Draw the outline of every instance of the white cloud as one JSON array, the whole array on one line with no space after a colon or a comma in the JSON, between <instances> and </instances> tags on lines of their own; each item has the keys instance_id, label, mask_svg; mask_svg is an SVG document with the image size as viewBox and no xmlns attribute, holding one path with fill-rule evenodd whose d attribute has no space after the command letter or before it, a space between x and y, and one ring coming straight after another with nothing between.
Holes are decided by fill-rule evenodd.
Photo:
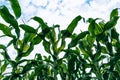
<instances>
[{"instance_id":1,"label":"white cloud","mask_svg":"<svg viewBox=\"0 0 120 80\"><path fill-rule=\"evenodd\" d=\"M33 0L30 2L34 4L34 5L39 7L40 6L46 6L48 4L48 0Z\"/></svg>"}]
</instances>

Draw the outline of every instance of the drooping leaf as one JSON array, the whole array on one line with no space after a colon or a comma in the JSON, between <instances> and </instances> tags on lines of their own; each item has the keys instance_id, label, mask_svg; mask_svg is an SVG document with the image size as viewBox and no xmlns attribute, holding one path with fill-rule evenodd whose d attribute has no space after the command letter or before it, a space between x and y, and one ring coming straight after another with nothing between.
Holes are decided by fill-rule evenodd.
<instances>
[{"instance_id":1,"label":"drooping leaf","mask_svg":"<svg viewBox=\"0 0 120 80\"><path fill-rule=\"evenodd\" d=\"M36 16L32 18L34 20L38 22L39 23L40 23L42 30L46 29L48 27L46 23L44 22L42 18Z\"/></svg>"},{"instance_id":2,"label":"drooping leaf","mask_svg":"<svg viewBox=\"0 0 120 80\"><path fill-rule=\"evenodd\" d=\"M77 16L77 18L76 16L68 26L67 30L72 34L74 30L78 23L82 18L81 16Z\"/></svg>"},{"instance_id":3,"label":"drooping leaf","mask_svg":"<svg viewBox=\"0 0 120 80\"><path fill-rule=\"evenodd\" d=\"M21 15L21 10L18 0L9 0L11 4L11 6L16 17L17 18L19 18Z\"/></svg>"},{"instance_id":4,"label":"drooping leaf","mask_svg":"<svg viewBox=\"0 0 120 80\"><path fill-rule=\"evenodd\" d=\"M2 30L2 31L6 36L13 37L12 33L11 32L10 28L5 25L1 23L0 24L0 30Z\"/></svg>"},{"instance_id":5,"label":"drooping leaf","mask_svg":"<svg viewBox=\"0 0 120 80\"><path fill-rule=\"evenodd\" d=\"M113 18L104 25L104 30L108 30L112 28L116 25L119 18L118 16L114 16Z\"/></svg>"},{"instance_id":6,"label":"drooping leaf","mask_svg":"<svg viewBox=\"0 0 120 80\"><path fill-rule=\"evenodd\" d=\"M112 19L114 16L118 16L118 8L114 8L116 9L113 9L110 15L110 19Z\"/></svg>"},{"instance_id":7,"label":"drooping leaf","mask_svg":"<svg viewBox=\"0 0 120 80\"><path fill-rule=\"evenodd\" d=\"M31 33L36 33L36 30L32 27L28 25L22 24L18 26L20 26L24 31Z\"/></svg>"}]
</instances>

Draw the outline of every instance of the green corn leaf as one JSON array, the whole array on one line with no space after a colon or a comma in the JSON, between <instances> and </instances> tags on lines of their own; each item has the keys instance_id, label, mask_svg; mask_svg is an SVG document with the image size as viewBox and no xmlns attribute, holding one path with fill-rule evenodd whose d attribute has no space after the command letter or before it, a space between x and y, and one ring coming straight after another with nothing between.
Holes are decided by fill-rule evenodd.
<instances>
[{"instance_id":1,"label":"green corn leaf","mask_svg":"<svg viewBox=\"0 0 120 80\"><path fill-rule=\"evenodd\" d=\"M95 20L91 21L89 25L88 30L91 34L92 35L94 36L95 35L94 31L95 27L95 21L93 21Z\"/></svg>"},{"instance_id":2,"label":"green corn leaf","mask_svg":"<svg viewBox=\"0 0 120 80\"><path fill-rule=\"evenodd\" d=\"M37 35L33 40L34 41L32 41L35 45L40 43L42 41L41 37Z\"/></svg>"},{"instance_id":3,"label":"green corn leaf","mask_svg":"<svg viewBox=\"0 0 120 80\"><path fill-rule=\"evenodd\" d=\"M72 40L68 46L71 47L72 47L76 46L79 40L84 38L88 33L89 35L89 32L87 31L83 31L85 32L80 32L82 33L78 34L78 36L77 36L73 39Z\"/></svg>"},{"instance_id":4,"label":"green corn leaf","mask_svg":"<svg viewBox=\"0 0 120 80\"><path fill-rule=\"evenodd\" d=\"M1 53L3 55L4 59L9 60L10 58L7 52L6 51Z\"/></svg>"},{"instance_id":5,"label":"green corn leaf","mask_svg":"<svg viewBox=\"0 0 120 80\"><path fill-rule=\"evenodd\" d=\"M38 60L42 60L42 57L40 53L38 53L35 55L35 59Z\"/></svg>"},{"instance_id":6,"label":"green corn leaf","mask_svg":"<svg viewBox=\"0 0 120 80\"><path fill-rule=\"evenodd\" d=\"M12 33L11 32L10 28L5 25L1 23L0 24L0 29L6 36L13 37Z\"/></svg>"},{"instance_id":7,"label":"green corn leaf","mask_svg":"<svg viewBox=\"0 0 120 80\"><path fill-rule=\"evenodd\" d=\"M48 27L46 23L44 22L42 18L36 16L32 18L34 20L38 22L39 23L40 23L42 30L46 29Z\"/></svg>"},{"instance_id":8,"label":"green corn leaf","mask_svg":"<svg viewBox=\"0 0 120 80\"><path fill-rule=\"evenodd\" d=\"M23 68L22 74L23 73L25 73L31 69L32 65L33 64L30 63L26 64Z\"/></svg>"},{"instance_id":9,"label":"green corn leaf","mask_svg":"<svg viewBox=\"0 0 120 80\"><path fill-rule=\"evenodd\" d=\"M101 46L101 52L104 53L108 53L107 48L103 46Z\"/></svg>"},{"instance_id":10,"label":"green corn leaf","mask_svg":"<svg viewBox=\"0 0 120 80\"><path fill-rule=\"evenodd\" d=\"M103 32L103 29L99 24L95 23L95 25L94 34L97 35Z\"/></svg>"},{"instance_id":11,"label":"green corn leaf","mask_svg":"<svg viewBox=\"0 0 120 80\"><path fill-rule=\"evenodd\" d=\"M0 49L1 49L5 50L6 48L4 45L0 44Z\"/></svg>"},{"instance_id":12,"label":"green corn leaf","mask_svg":"<svg viewBox=\"0 0 120 80\"><path fill-rule=\"evenodd\" d=\"M6 76L2 79L5 80L9 80L11 76Z\"/></svg>"},{"instance_id":13,"label":"green corn leaf","mask_svg":"<svg viewBox=\"0 0 120 80\"><path fill-rule=\"evenodd\" d=\"M108 30L112 28L116 25L119 18L118 16L114 16L113 18L104 25L104 30Z\"/></svg>"},{"instance_id":14,"label":"green corn leaf","mask_svg":"<svg viewBox=\"0 0 120 80\"><path fill-rule=\"evenodd\" d=\"M114 9L113 9L110 15L110 19L111 19L115 16L118 16L118 8Z\"/></svg>"},{"instance_id":15,"label":"green corn leaf","mask_svg":"<svg viewBox=\"0 0 120 80\"><path fill-rule=\"evenodd\" d=\"M63 38L68 37L70 37L72 34L67 30L63 30L61 31L62 35Z\"/></svg>"},{"instance_id":16,"label":"green corn leaf","mask_svg":"<svg viewBox=\"0 0 120 80\"><path fill-rule=\"evenodd\" d=\"M17 18L19 18L21 15L21 10L18 0L9 0L11 4L11 6L16 17Z\"/></svg>"},{"instance_id":17,"label":"green corn leaf","mask_svg":"<svg viewBox=\"0 0 120 80\"><path fill-rule=\"evenodd\" d=\"M32 27L28 25L22 24L20 25L19 25L25 32L32 33L37 33L35 29Z\"/></svg>"},{"instance_id":18,"label":"green corn leaf","mask_svg":"<svg viewBox=\"0 0 120 80\"><path fill-rule=\"evenodd\" d=\"M111 56L112 54L111 53L113 52L112 43L107 42L106 45L107 48L110 54Z\"/></svg>"},{"instance_id":19,"label":"green corn leaf","mask_svg":"<svg viewBox=\"0 0 120 80\"><path fill-rule=\"evenodd\" d=\"M0 6L0 14L3 19L8 23L9 23L13 22L11 20L15 18L10 14L10 13L6 6Z\"/></svg>"},{"instance_id":20,"label":"green corn leaf","mask_svg":"<svg viewBox=\"0 0 120 80\"><path fill-rule=\"evenodd\" d=\"M31 43L28 50L24 53L23 54L22 56L25 57L29 55L33 50L34 49L34 45L35 44Z\"/></svg>"},{"instance_id":21,"label":"green corn leaf","mask_svg":"<svg viewBox=\"0 0 120 80\"><path fill-rule=\"evenodd\" d=\"M63 38L62 41L60 48L59 49L59 51L65 50L64 49L66 45L66 42Z\"/></svg>"},{"instance_id":22,"label":"green corn leaf","mask_svg":"<svg viewBox=\"0 0 120 80\"><path fill-rule=\"evenodd\" d=\"M18 27L18 23L14 17L13 14L12 16L6 6L0 6L0 14L3 19L8 23L12 25L15 29L15 31L18 37L20 36L20 31Z\"/></svg>"},{"instance_id":23,"label":"green corn leaf","mask_svg":"<svg viewBox=\"0 0 120 80\"><path fill-rule=\"evenodd\" d=\"M108 80L109 76L109 74L107 70L106 72L104 72L103 76L104 80Z\"/></svg>"},{"instance_id":24,"label":"green corn leaf","mask_svg":"<svg viewBox=\"0 0 120 80\"><path fill-rule=\"evenodd\" d=\"M24 35L24 43L31 42L34 38L36 35L37 34L25 32Z\"/></svg>"},{"instance_id":25,"label":"green corn leaf","mask_svg":"<svg viewBox=\"0 0 120 80\"><path fill-rule=\"evenodd\" d=\"M119 40L119 33L115 30L117 29L112 29L111 32L111 37L114 39Z\"/></svg>"},{"instance_id":26,"label":"green corn leaf","mask_svg":"<svg viewBox=\"0 0 120 80\"><path fill-rule=\"evenodd\" d=\"M75 69L75 63L76 57L75 56L71 56L73 57L69 60L68 64L68 68L69 74L73 73Z\"/></svg>"},{"instance_id":27,"label":"green corn leaf","mask_svg":"<svg viewBox=\"0 0 120 80\"><path fill-rule=\"evenodd\" d=\"M43 44L45 51L49 53L50 54L51 53L50 48L50 42L49 42L45 40L43 40Z\"/></svg>"},{"instance_id":28,"label":"green corn leaf","mask_svg":"<svg viewBox=\"0 0 120 80\"><path fill-rule=\"evenodd\" d=\"M82 18L81 16L77 16L77 18L76 16L68 26L67 30L72 34L74 30L78 23Z\"/></svg>"}]
</instances>

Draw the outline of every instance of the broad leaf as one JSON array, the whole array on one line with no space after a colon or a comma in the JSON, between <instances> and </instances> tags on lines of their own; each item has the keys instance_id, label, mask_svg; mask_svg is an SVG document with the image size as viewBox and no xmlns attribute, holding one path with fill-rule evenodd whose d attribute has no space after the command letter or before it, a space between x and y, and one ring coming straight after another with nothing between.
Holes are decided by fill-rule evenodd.
<instances>
[{"instance_id":1,"label":"broad leaf","mask_svg":"<svg viewBox=\"0 0 120 80\"><path fill-rule=\"evenodd\" d=\"M19 18L21 15L21 10L18 0L9 0L11 4L11 6L13 10L16 17L17 18Z\"/></svg>"},{"instance_id":2,"label":"broad leaf","mask_svg":"<svg viewBox=\"0 0 120 80\"><path fill-rule=\"evenodd\" d=\"M37 33L35 29L32 27L28 25L22 24L20 25L19 25L23 30L29 33Z\"/></svg>"},{"instance_id":3,"label":"broad leaf","mask_svg":"<svg viewBox=\"0 0 120 80\"><path fill-rule=\"evenodd\" d=\"M76 16L68 26L67 30L72 34L74 30L78 23L82 18L81 16L77 16L77 18Z\"/></svg>"}]
</instances>

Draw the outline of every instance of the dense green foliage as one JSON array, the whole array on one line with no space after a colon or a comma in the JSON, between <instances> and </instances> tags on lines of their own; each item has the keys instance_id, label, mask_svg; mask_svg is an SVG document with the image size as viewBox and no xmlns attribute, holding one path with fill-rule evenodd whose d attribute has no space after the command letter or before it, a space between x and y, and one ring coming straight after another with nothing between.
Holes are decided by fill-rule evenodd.
<instances>
[{"instance_id":1,"label":"dense green foliage","mask_svg":"<svg viewBox=\"0 0 120 80\"><path fill-rule=\"evenodd\" d=\"M21 9L19 4L17 0L9 0L14 13L14 15L11 14L6 6L0 6L0 15L9 26L0 22L0 29L3 33L0 38L4 37L8 37L12 40L6 45L3 45L0 41L0 53L4 58L5 59L0 59L0 80L61 80L114 80L120 80L120 44L119 33L117 32L115 27L119 19L118 12L118 8L114 9L111 13L110 16L110 20L108 21L107 22L99 18L94 19L90 17L87 21L81 16L79 16L75 17L65 30L60 30L60 26L58 25L54 25L50 28L42 18L36 16L31 18L33 20L39 23L39 25L36 29L32 26L25 24L18 24L18 18L20 18L21 14ZM49 56L43 56L44 53L40 52L34 54L36 54L34 59L26 59L25 57L29 56L35 48L35 45L38 45L41 44L43 45L39 48L40 50L42 46L44 49L48 55ZM86 31L74 33L74 29L75 29L79 21L83 22L82 21L82 19L85 24L89 22L88 31ZM17 55L15 59L11 59L8 48L9 46L13 46L16 51L17 51ZM11 69L11 72L6 73L8 69ZM24 34L20 33L24 30ZM22 39L20 38L21 34L23 37ZM60 57L59 56L60 54L64 55ZM69 43L67 39L71 40ZM14 31L15 33L12 32Z\"/></svg>"}]
</instances>

